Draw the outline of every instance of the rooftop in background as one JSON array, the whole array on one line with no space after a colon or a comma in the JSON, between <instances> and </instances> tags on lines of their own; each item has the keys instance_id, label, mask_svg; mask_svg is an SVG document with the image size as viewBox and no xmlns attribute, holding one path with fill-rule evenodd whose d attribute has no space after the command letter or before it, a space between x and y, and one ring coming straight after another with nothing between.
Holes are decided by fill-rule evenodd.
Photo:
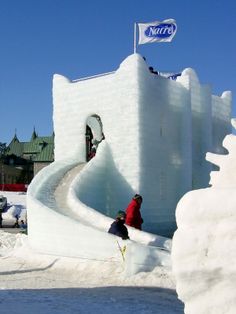
<instances>
[{"instance_id":1,"label":"rooftop in background","mask_svg":"<svg viewBox=\"0 0 236 314\"><path fill-rule=\"evenodd\" d=\"M29 142L20 142L16 134L14 136L10 143L7 147L7 155L14 155L18 157L22 157L33 161L48 162L52 162L54 159L54 153L53 155L54 147L54 133L50 136L41 137L36 134L35 129L32 134L31 138Z\"/></svg>"}]
</instances>

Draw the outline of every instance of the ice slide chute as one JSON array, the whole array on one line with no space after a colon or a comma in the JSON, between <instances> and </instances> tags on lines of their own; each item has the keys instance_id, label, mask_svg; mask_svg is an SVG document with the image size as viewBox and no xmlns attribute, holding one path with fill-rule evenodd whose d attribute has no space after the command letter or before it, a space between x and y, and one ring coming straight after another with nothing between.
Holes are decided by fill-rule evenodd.
<instances>
[{"instance_id":1,"label":"ice slide chute","mask_svg":"<svg viewBox=\"0 0 236 314\"><path fill-rule=\"evenodd\" d=\"M75 160L63 160L54 162L50 165L40 171L30 184L27 195L27 203L29 230L28 229L29 240L32 248L41 253L103 261L122 262L121 255L118 248L117 239L121 246L127 245L125 262L128 273L134 273L138 271L149 271L158 266L171 266L170 257L170 240L152 234L129 228L129 233L132 240L123 241L115 236L108 234L107 231L113 219L84 204L78 197L78 188L81 182L83 182L91 169L96 174L97 161L95 161L100 159L96 157L88 163L79 163Z\"/></svg>"}]
</instances>

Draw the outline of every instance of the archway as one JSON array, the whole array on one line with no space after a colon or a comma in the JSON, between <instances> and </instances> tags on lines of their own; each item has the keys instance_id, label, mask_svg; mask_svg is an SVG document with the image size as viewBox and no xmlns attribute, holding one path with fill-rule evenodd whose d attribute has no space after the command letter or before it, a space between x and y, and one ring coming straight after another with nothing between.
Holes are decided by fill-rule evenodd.
<instances>
[{"instance_id":1,"label":"archway","mask_svg":"<svg viewBox=\"0 0 236 314\"><path fill-rule=\"evenodd\" d=\"M98 146L105 137L103 132L103 128L101 118L96 114L92 114L94 115L89 116L86 121L86 135L85 133L86 141L86 160L88 161L92 159L95 156Z\"/></svg>"}]
</instances>

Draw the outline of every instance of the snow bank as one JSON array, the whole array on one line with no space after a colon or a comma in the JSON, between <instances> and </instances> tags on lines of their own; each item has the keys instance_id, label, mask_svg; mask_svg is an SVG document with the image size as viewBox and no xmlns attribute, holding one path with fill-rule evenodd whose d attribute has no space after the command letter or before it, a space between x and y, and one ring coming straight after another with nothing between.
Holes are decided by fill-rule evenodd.
<instances>
[{"instance_id":1,"label":"snow bank","mask_svg":"<svg viewBox=\"0 0 236 314\"><path fill-rule=\"evenodd\" d=\"M211 173L211 188L203 189L190 192L185 195L178 204L176 214L178 228L174 235L173 242L172 255L173 271L175 275L177 283L177 292L180 298L185 304L185 314L221 314L223 313L232 314L236 312L236 295L235 288L236 256L233 248L236 246L236 200L235 193L236 183L235 179L236 149L236 135L229 135L224 139L223 146L230 152L226 155L222 156L211 154L207 154L207 159L220 167L220 171Z\"/></svg>"},{"instance_id":2,"label":"snow bank","mask_svg":"<svg viewBox=\"0 0 236 314\"><path fill-rule=\"evenodd\" d=\"M1 314L11 313L26 314L34 313L57 314L88 313L110 314L131 313L152 313L179 314L183 313L183 305L177 298L175 291L175 284L170 270L164 267L157 267L151 272L144 272L128 277L124 274L124 265L122 261L118 264L99 261L91 261L83 259L39 254L32 251L28 243L28 237L21 234L13 235L0 230L0 252L1 274L0 279L1 301Z\"/></svg>"},{"instance_id":3,"label":"snow bank","mask_svg":"<svg viewBox=\"0 0 236 314\"><path fill-rule=\"evenodd\" d=\"M62 256L40 254L32 250L28 237L22 233L14 234L8 233L0 230L0 248L1 272L9 270L10 267L9 263L10 259L14 265L16 263L15 270L19 265L21 272L21 277L19 277L19 283L15 282L15 288L22 288L21 282L25 281L23 269L28 268L29 270L25 271L28 282L25 282L28 288L57 288L79 286L107 286L112 285L121 286L119 285L127 286L131 285L138 286L157 286L165 288L175 289L175 283L171 273L171 269L167 267L159 266L153 268L151 272L146 272L144 268L139 272L128 276L125 270L126 266L121 256L117 263L109 261L104 261L97 259L92 260L81 258L73 258ZM40 278L36 276L38 284L35 281L34 269L37 275L37 268L40 273ZM14 275L9 271L9 275ZM0 287L3 288L1 282ZM52 277L52 280L47 280Z\"/></svg>"},{"instance_id":4,"label":"snow bank","mask_svg":"<svg viewBox=\"0 0 236 314\"><path fill-rule=\"evenodd\" d=\"M6 226L12 226L15 224L16 220L16 215L17 215L19 219L19 223L23 219L25 223L27 219L26 208L26 193L22 192L17 192L1 191L1 195L7 197L7 208L3 211L2 215L3 221L3 227Z\"/></svg>"},{"instance_id":5,"label":"snow bank","mask_svg":"<svg viewBox=\"0 0 236 314\"><path fill-rule=\"evenodd\" d=\"M1 273L6 276L1 276L0 289L12 288L16 289L21 288L32 288L36 289L43 288L56 288L80 286L102 286L113 285L117 286L122 285L149 286L156 286L174 289L175 284L169 267L156 267L150 272L143 271L131 276L127 276L125 269L126 266L121 255L119 261L115 263L101 261L66 257L52 255L40 254L32 250L28 236L21 233L13 234L0 230L0 247ZM13 192L4 192L8 198L8 205L25 207L26 203L26 195ZM8 273L12 280L8 280ZM36 275L40 273L40 278ZM17 270L19 269L19 275Z\"/></svg>"}]
</instances>

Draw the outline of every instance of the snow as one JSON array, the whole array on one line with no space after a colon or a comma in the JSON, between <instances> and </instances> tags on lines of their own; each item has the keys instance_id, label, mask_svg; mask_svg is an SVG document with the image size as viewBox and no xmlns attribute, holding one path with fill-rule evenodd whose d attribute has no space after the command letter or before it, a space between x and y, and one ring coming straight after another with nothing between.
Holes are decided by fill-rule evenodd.
<instances>
[{"instance_id":1,"label":"snow","mask_svg":"<svg viewBox=\"0 0 236 314\"><path fill-rule=\"evenodd\" d=\"M48 254L89 259L97 259L115 262L120 259L120 252L118 248L117 241L119 241L120 246L126 246L127 255L125 272L132 271L132 274L136 273L143 269L145 263L145 270L151 270L157 265L171 267L170 253L171 241L170 239L147 233L136 230L132 230L130 234L131 240L124 241L113 235L106 233L113 219L105 216L80 202L78 210L76 206L69 206L70 190L73 189L73 182L78 175L85 179L84 172L85 167L90 168L92 163L89 162L86 166L80 164L75 166L73 162L63 161L61 160L53 163L40 171L30 184L27 195L27 205L28 231L30 244L36 251ZM136 254L129 254L129 251L136 251ZM98 224L100 220L100 227L93 224ZM129 230L134 229L130 227Z\"/></svg>"},{"instance_id":2,"label":"snow","mask_svg":"<svg viewBox=\"0 0 236 314\"><path fill-rule=\"evenodd\" d=\"M108 263L103 261L64 257L37 253L31 247L27 235L19 233L15 234L5 232L0 230L0 298L1 314L29 314L33 313L56 314L89 313L106 314L131 313L135 312L139 313L176 314L183 313L183 305L177 298L175 291L175 282L170 269L166 267L157 267L150 272L143 272L127 277L124 273L124 265L121 257L118 263ZM8 198L9 205L25 209L26 201L26 196L11 192L3 192Z\"/></svg>"},{"instance_id":3,"label":"snow","mask_svg":"<svg viewBox=\"0 0 236 314\"><path fill-rule=\"evenodd\" d=\"M142 214L144 221L143 232L129 227L130 240L125 241L119 240L120 247L126 247L127 254L125 271L128 276L143 271L151 271L157 266L171 267L170 251L171 247L171 240L160 235L165 231L171 233L176 224L174 212L177 201L184 193L192 188L192 182L202 185L206 180L211 165L201 161L203 155L211 141L208 125L212 98L209 89L201 86L193 69L186 69L176 81L151 74L146 63L140 55L134 54L125 59L116 72L99 77L73 82L59 75L54 75L53 88L53 115L55 138L55 161L38 173L29 186L27 195L28 219L28 232L30 244L37 252L61 256L118 261L120 252L117 248L117 237L106 233L118 210L125 209L132 196L136 193L143 195ZM94 139L100 140L104 132L105 138L98 146L96 156L86 164L86 122L94 131ZM230 94L218 99L226 111L217 117L227 129L228 124L228 113L231 103ZM192 167L196 175L192 176ZM94 116L101 119L94 121Z\"/></svg>"},{"instance_id":4,"label":"snow","mask_svg":"<svg viewBox=\"0 0 236 314\"><path fill-rule=\"evenodd\" d=\"M194 69L185 69L175 81L150 73L147 64L139 54L133 54L123 61L117 71L98 77L72 82L60 75L55 75L53 82L53 115L55 138L55 161L38 173L29 186L27 197L29 227L28 232L30 244L37 252L68 257L75 257L93 260L97 259L116 263L121 256L117 244L126 248L125 274L130 276L143 271L151 271L158 266L171 267L171 239L159 235L173 232L175 225L175 207L179 198L194 187L207 185L211 165L202 158L208 148L216 148L221 137L228 128L231 103L231 93L226 91L221 97L212 96L209 86L201 86ZM118 210L125 209L131 198L136 193L141 194L144 201L142 205L143 231L128 227L130 240L124 241L106 233ZM94 140L101 141L97 148L96 156L86 164L87 139L86 124L90 126ZM213 144L213 129L224 126ZM223 108L219 112L220 103Z\"/></svg>"},{"instance_id":5,"label":"snow","mask_svg":"<svg viewBox=\"0 0 236 314\"><path fill-rule=\"evenodd\" d=\"M185 314L221 314L223 313L232 314L236 313L236 296L235 287L236 257L234 248L236 244L236 230L235 226L236 216L235 210L236 206L235 188L236 186L235 172L236 158L236 136L232 134L225 136L223 144L228 153L224 155L220 155L208 153L205 158L219 167L219 171L213 171L211 174L210 188L196 190L188 193L181 199L177 206L176 215L178 228L174 235L172 250L172 265L177 284L177 290L179 297L185 304ZM234 119L231 124L235 127L236 120Z\"/></svg>"},{"instance_id":6,"label":"snow","mask_svg":"<svg viewBox=\"0 0 236 314\"><path fill-rule=\"evenodd\" d=\"M211 166L204 161L203 155L209 147L222 152L219 141L228 129L231 103L231 93L226 91L221 97L211 95L210 86L201 86L195 72L188 68L174 81L151 74L142 57L135 54L124 60L117 71L107 75L73 83L59 75L54 75L53 99L54 103L55 161L37 174L29 186L27 194L27 209L28 235L0 232L1 278L1 287L4 297L0 307L6 312L15 313L44 311L44 313L128 313L135 311L139 313L183 313L183 305L177 300L172 268L176 277L179 297L184 301L186 314L235 313L235 298L233 290L234 252L228 253L228 249L234 242L234 218L235 201L228 202L232 194L229 171L234 172L234 166L229 166L225 159L208 154L208 159L217 163L226 173L221 176L212 173L211 180L213 187L188 193L179 202L176 213L178 229L174 236L174 246L171 259L171 239L158 235L158 231L171 231L175 221L174 213L176 202L189 189L206 184ZM130 199L136 192L143 196L142 212L145 232L129 227L130 240L125 241L107 232L117 210L124 209ZM101 141L103 132L106 138L99 144L95 157L86 164L85 123L94 129L95 140ZM11 219L17 213L26 218L26 205L17 200L13 200L4 219ZM234 151L235 138L225 141L225 148ZM90 120L95 115L100 117L102 124ZM224 239L223 249L219 249L220 239ZM119 247L126 251L124 261ZM219 296L213 307L211 299ZM228 260L233 260L228 270Z\"/></svg>"},{"instance_id":7,"label":"snow","mask_svg":"<svg viewBox=\"0 0 236 314\"><path fill-rule=\"evenodd\" d=\"M132 54L122 61L116 71L105 75L72 81L61 75L55 74L53 81L53 117L55 137L55 160L86 162L86 147L85 143L86 123L91 127L95 138L102 138L98 134L98 126L91 123L92 117L97 114L101 120L105 140L99 145L98 150L101 160L88 166L81 182L83 186L78 186L79 199L87 206L114 218L114 211L125 208L134 194L139 192L143 197L143 214L144 222L143 227L145 231L169 237L176 228L175 219L175 210L177 202L187 192L194 189L208 186L211 164L205 161L205 155L206 151L223 152L221 144L225 135L231 132L230 120L231 116L231 92L225 92L220 96L212 95L211 86L201 84L194 70L190 68L184 69L176 81L150 73L148 66L140 54ZM100 149L105 142L106 148Z\"/></svg>"},{"instance_id":8,"label":"snow","mask_svg":"<svg viewBox=\"0 0 236 314\"><path fill-rule=\"evenodd\" d=\"M6 197L7 199L7 209L4 210L2 214L3 222L3 227L8 226L12 226L15 224L16 220L16 214L19 218L19 222L22 220L26 221L27 217L26 216L26 196L24 192L13 193L11 192L1 191L0 194Z\"/></svg>"}]
</instances>

